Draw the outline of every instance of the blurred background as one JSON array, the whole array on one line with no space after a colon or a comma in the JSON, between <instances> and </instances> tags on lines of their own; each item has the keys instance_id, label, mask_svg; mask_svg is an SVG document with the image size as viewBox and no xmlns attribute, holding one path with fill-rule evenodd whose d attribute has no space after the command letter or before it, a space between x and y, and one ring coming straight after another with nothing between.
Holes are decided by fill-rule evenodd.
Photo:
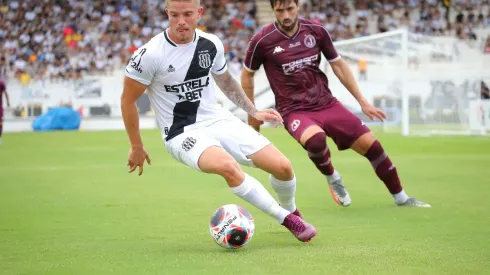
<instances>
[{"instance_id":1,"label":"blurred background","mask_svg":"<svg viewBox=\"0 0 490 275\"><path fill-rule=\"evenodd\" d=\"M363 92L376 106L384 108L389 114L389 118L382 129L411 133L419 132L483 133L490 128L489 107L484 100L489 97L488 87L490 80L490 11L489 0L377 0L328 1L316 0L300 0L302 18L312 19L324 25L331 35L340 54L348 61L360 83ZM5 112L4 132L29 131L34 118L55 107L66 106L75 109L83 119L80 128L88 130L123 129L119 103L125 66L134 51L169 26L164 1L152 0L118 0L108 1L68 0L18 1L0 1L0 56L0 74L7 84L11 105ZM229 0L201 0L206 12L199 24L199 29L216 34L223 40L230 71L238 80L247 44L252 35L264 25L273 22L274 18L268 0L233 1ZM258 71L256 79L256 95L258 108L274 107L274 99L263 71ZM328 65L321 66L329 76L331 88L336 96L353 111L362 116L355 101L332 74ZM154 115L145 94L138 102L143 128L156 128ZM217 100L244 120L245 114L222 96Z\"/></svg>"}]
</instances>

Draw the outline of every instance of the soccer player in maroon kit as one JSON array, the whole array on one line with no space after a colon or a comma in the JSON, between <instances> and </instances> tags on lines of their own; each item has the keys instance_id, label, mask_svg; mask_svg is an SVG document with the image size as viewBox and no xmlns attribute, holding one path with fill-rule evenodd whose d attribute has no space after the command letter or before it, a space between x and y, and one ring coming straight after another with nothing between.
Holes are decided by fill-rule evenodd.
<instances>
[{"instance_id":1,"label":"soccer player in maroon kit","mask_svg":"<svg viewBox=\"0 0 490 275\"><path fill-rule=\"evenodd\" d=\"M380 143L360 119L348 110L334 97L329 89L327 77L319 68L322 53L330 64L336 76L359 103L363 111L372 121L376 118L383 120L386 116L384 112L370 104L363 96L348 65L337 53L327 30L321 25L309 20L298 19L298 0L269 0L277 19L274 23L263 27L251 40L248 46L241 78L242 86L253 103L254 96L254 73L263 65L276 101L276 108L283 117L285 128L303 147L320 172L326 177L332 196L338 205L347 206L351 205L351 198L343 183L340 175L334 168L330 158L331 154L326 142L326 136L332 138L339 150L352 149L369 160L378 176L384 183L394 199L396 205L424 207L430 207L430 205L408 196L401 185L397 170ZM259 131L261 123L249 116L248 120L250 125Z\"/></svg>"},{"instance_id":2,"label":"soccer player in maroon kit","mask_svg":"<svg viewBox=\"0 0 490 275\"><path fill-rule=\"evenodd\" d=\"M3 95L5 95L7 107L10 107L10 104L8 95L6 90L6 86L4 82L0 79L0 144L2 144L2 140L3 124Z\"/></svg>"}]
</instances>

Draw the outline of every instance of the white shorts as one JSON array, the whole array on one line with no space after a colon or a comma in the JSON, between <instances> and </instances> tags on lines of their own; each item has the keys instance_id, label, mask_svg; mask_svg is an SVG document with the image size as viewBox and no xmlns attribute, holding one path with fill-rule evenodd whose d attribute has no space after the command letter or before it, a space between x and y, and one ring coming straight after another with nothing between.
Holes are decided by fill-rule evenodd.
<instances>
[{"instance_id":1,"label":"white shorts","mask_svg":"<svg viewBox=\"0 0 490 275\"><path fill-rule=\"evenodd\" d=\"M180 134L164 144L172 157L178 161L196 170L201 171L198 165L199 158L206 149L212 146L217 146L222 148L230 154L239 163L248 166L254 167L253 162L247 157L257 152L271 143L268 139L237 118L232 118L219 121L207 127L190 130Z\"/></svg>"}]
</instances>

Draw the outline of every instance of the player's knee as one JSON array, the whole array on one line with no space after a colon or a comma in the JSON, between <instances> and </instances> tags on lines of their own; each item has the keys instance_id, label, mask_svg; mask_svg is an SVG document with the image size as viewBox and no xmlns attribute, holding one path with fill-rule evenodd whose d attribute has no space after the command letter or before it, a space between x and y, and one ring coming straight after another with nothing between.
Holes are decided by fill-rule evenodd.
<instances>
[{"instance_id":1,"label":"player's knee","mask_svg":"<svg viewBox=\"0 0 490 275\"><path fill-rule=\"evenodd\" d=\"M351 147L353 150L362 155L365 155L377 141L375 137L369 132L370 133L366 133L360 137L355 141Z\"/></svg>"},{"instance_id":2,"label":"player's knee","mask_svg":"<svg viewBox=\"0 0 490 275\"><path fill-rule=\"evenodd\" d=\"M308 152L313 153L319 153L323 152L326 148L327 147L326 142L326 134L323 132L319 132L314 135L306 141L305 146L304 146Z\"/></svg>"},{"instance_id":3,"label":"player's knee","mask_svg":"<svg viewBox=\"0 0 490 275\"><path fill-rule=\"evenodd\" d=\"M274 172L273 175L275 178L283 181L287 181L293 179L294 175L293 169L290 160L285 157L281 157L279 160Z\"/></svg>"},{"instance_id":4,"label":"player's knee","mask_svg":"<svg viewBox=\"0 0 490 275\"><path fill-rule=\"evenodd\" d=\"M244 178L244 174L241 169L239 165L235 160L231 159L226 159L218 161L217 166L218 174L219 174L225 178L228 183L233 183L233 185L238 185L243 182Z\"/></svg>"}]
</instances>

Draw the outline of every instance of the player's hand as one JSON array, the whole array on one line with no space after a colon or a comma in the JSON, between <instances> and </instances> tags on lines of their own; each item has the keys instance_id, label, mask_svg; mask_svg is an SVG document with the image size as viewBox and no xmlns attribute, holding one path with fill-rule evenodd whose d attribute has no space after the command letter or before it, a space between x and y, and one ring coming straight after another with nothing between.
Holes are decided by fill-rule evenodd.
<instances>
[{"instance_id":1,"label":"player's hand","mask_svg":"<svg viewBox=\"0 0 490 275\"><path fill-rule=\"evenodd\" d=\"M263 123L263 121L258 120L253 117L254 116L248 115L248 124L254 129L258 132L260 132L260 128Z\"/></svg>"},{"instance_id":2,"label":"player's hand","mask_svg":"<svg viewBox=\"0 0 490 275\"><path fill-rule=\"evenodd\" d=\"M151 165L151 160L148 153L147 152L144 148L145 147L133 147L129 150L128 157L128 161L127 165L129 168L128 172L131 173L135 171L137 167L139 167L139 171L138 175L141 176L143 172L143 168L145 160L146 160L149 165Z\"/></svg>"},{"instance_id":3,"label":"player's hand","mask_svg":"<svg viewBox=\"0 0 490 275\"><path fill-rule=\"evenodd\" d=\"M271 109L267 109L262 111L257 111L254 116L255 119L262 122L271 122L276 124L276 126L282 124L283 122L283 120L281 116L276 110Z\"/></svg>"},{"instance_id":4,"label":"player's hand","mask_svg":"<svg viewBox=\"0 0 490 275\"><path fill-rule=\"evenodd\" d=\"M362 106L362 110L364 114L368 116L371 120L375 120L375 118L377 118L381 121L383 121L385 120L387 116L386 115L382 110L377 108L370 104L366 104L365 106Z\"/></svg>"}]
</instances>

